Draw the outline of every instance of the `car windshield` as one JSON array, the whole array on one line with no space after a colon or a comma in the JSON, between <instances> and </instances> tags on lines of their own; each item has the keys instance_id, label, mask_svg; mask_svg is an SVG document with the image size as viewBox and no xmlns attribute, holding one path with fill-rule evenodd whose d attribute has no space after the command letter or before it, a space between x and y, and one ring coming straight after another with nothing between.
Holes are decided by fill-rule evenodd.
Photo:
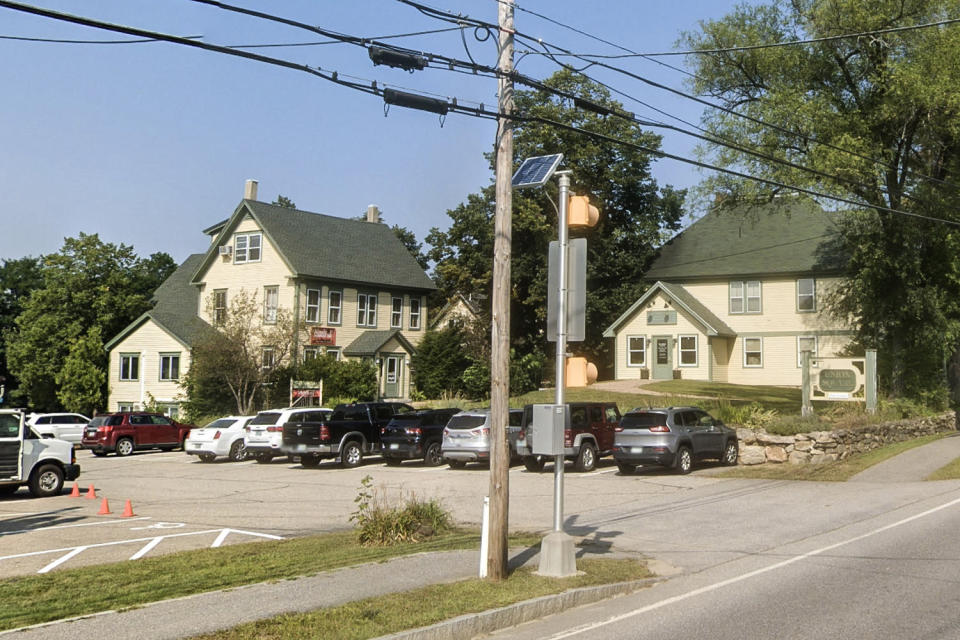
<instances>
[{"instance_id":1,"label":"car windshield","mask_svg":"<svg viewBox=\"0 0 960 640\"><path fill-rule=\"evenodd\" d=\"M454 415L446 425L448 429L470 429L484 425L488 417L484 415Z\"/></svg>"},{"instance_id":2,"label":"car windshield","mask_svg":"<svg viewBox=\"0 0 960 640\"><path fill-rule=\"evenodd\" d=\"M629 413L623 416L621 423L621 427L626 428L647 428L655 426L666 426L666 414L662 413L646 412L640 412L636 413Z\"/></svg>"},{"instance_id":3,"label":"car windshield","mask_svg":"<svg viewBox=\"0 0 960 640\"><path fill-rule=\"evenodd\" d=\"M251 425L264 425L271 426L276 424L280 416L280 412L261 412L248 423Z\"/></svg>"},{"instance_id":4,"label":"car windshield","mask_svg":"<svg viewBox=\"0 0 960 640\"><path fill-rule=\"evenodd\" d=\"M204 426L204 428L213 429L226 429L235 424L236 420L229 418L222 418L214 421Z\"/></svg>"},{"instance_id":5,"label":"car windshield","mask_svg":"<svg viewBox=\"0 0 960 640\"><path fill-rule=\"evenodd\" d=\"M99 416L92 419L87 425L93 427L108 426L117 426L122 424L123 416L114 415L109 416Z\"/></svg>"}]
</instances>

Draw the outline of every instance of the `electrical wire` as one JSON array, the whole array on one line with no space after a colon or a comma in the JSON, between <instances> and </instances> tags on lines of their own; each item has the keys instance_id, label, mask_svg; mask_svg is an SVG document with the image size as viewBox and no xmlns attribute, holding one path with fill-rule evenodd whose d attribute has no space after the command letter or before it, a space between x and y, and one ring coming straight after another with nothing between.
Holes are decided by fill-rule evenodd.
<instances>
[{"instance_id":1,"label":"electrical wire","mask_svg":"<svg viewBox=\"0 0 960 640\"><path fill-rule=\"evenodd\" d=\"M94 44L98 45L107 44L132 44L158 42L158 40L153 38L129 40L75 40L16 36L0 35L0 40L5 40L63 44ZM194 35L192 36L182 36L188 39L201 39L203 35Z\"/></svg>"}]
</instances>

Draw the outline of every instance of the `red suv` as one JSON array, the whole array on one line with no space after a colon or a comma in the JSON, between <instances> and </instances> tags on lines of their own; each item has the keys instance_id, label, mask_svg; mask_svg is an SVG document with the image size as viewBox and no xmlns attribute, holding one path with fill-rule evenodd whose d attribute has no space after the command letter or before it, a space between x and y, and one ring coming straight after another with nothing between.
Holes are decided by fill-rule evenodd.
<instances>
[{"instance_id":1,"label":"red suv","mask_svg":"<svg viewBox=\"0 0 960 640\"><path fill-rule=\"evenodd\" d=\"M119 456L128 456L136 450L157 448L167 450L182 447L184 442L193 426L180 423L162 414L139 412L122 412L102 415L93 418L84 429L81 444L84 448L91 449L95 456L104 456L113 451Z\"/></svg>"}]
</instances>

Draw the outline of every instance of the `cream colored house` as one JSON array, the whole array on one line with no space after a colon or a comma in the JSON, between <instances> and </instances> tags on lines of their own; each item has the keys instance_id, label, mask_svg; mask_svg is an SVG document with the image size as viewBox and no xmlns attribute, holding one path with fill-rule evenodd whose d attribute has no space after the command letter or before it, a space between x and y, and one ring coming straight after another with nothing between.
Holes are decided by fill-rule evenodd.
<instances>
[{"instance_id":1,"label":"cream colored house","mask_svg":"<svg viewBox=\"0 0 960 640\"><path fill-rule=\"evenodd\" d=\"M805 198L763 207L742 205L713 210L663 246L646 277L654 284L603 333L615 341L615 379L689 379L745 384L800 386L801 382L801 351L808 350L822 357L836 356L849 342L854 333L848 325L825 312L824 301L832 289L842 284L842 259L833 248L837 232L830 215Z\"/></svg>"},{"instance_id":2,"label":"cream colored house","mask_svg":"<svg viewBox=\"0 0 960 640\"><path fill-rule=\"evenodd\" d=\"M190 367L190 343L201 331L210 330L227 311L232 298L243 292L256 295L263 307L263 323L275 322L279 309L289 310L299 326L295 357L302 360L326 353L339 358L367 358L377 365L381 398L405 399L410 397L410 359L427 326L427 296L436 287L390 228L380 222L377 207L369 207L366 220L352 220L270 205L256 200L256 182L249 181L244 199L229 218L203 231L212 238L207 252L189 257L155 294L156 305L106 344L109 354L109 410L136 409L153 399L177 415L182 392L178 380ZM273 357L269 347L264 349L263 359Z\"/></svg>"}]
</instances>

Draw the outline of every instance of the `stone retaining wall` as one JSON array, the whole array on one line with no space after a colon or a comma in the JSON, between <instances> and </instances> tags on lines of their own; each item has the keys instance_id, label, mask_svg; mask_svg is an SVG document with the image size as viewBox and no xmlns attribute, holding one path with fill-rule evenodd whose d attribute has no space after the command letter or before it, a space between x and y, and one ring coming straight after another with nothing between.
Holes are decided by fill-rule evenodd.
<instances>
[{"instance_id":1,"label":"stone retaining wall","mask_svg":"<svg viewBox=\"0 0 960 640\"><path fill-rule=\"evenodd\" d=\"M762 429L737 428L740 449L739 454L739 464L748 465L771 463L813 464L844 459L852 453L864 452L892 443L938 433L957 430L956 415L951 411L938 416L905 420L832 431L819 431L788 436L771 435Z\"/></svg>"}]
</instances>

